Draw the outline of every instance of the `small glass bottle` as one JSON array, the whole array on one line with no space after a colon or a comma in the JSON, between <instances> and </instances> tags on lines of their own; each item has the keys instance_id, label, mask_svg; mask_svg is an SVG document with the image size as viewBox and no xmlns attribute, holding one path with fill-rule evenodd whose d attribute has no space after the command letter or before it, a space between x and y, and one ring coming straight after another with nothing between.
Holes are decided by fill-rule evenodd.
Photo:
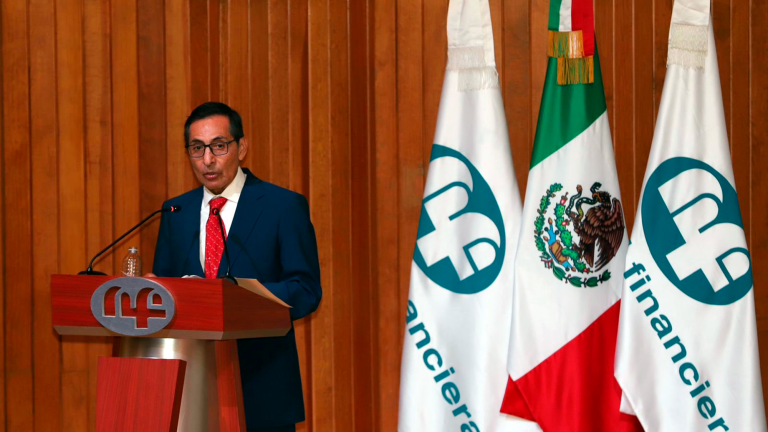
<instances>
[{"instance_id":1,"label":"small glass bottle","mask_svg":"<svg viewBox=\"0 0 768 432\"><path fill-rule=\"evenodd\" d=\"M134 247L130 247L128 253L125 257L123 261L122 268L122 276L135 277L141 276L142 272L142 263L141 258L138 254L138 248Z\"/></svg>"}]
</instances>

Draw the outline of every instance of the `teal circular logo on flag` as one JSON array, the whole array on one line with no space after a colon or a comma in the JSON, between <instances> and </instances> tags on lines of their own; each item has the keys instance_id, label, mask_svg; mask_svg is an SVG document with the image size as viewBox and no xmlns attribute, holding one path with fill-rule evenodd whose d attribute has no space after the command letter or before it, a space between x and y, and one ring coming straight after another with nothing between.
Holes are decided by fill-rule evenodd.
<instances>
[{"instance_id":1,"label":"teal circular logo on flag","mask_svg":"<svg viewBox=\"0 0 768 432\"><path fill-rule=\"evenodd\" d=\"M667 279L686 295L695 300L709 305L727 305L742 299L753 287L751 259L746 244L736 191L725 177L709 165L696 159L677 157L664 161L649 177L644 191L641 211L645 236L652 257Z\"/></svg>"},{"instance_id":2,"label":"teal circular logo on flag","mask_svg":"<svg viewBox=\"0 0 768 432\"><path fill-rule=\"evenodd\" d=\"M458 294L476 294L488 288L500 274L504 259L506 243L503 219L499 206L490 187L481 174L467 158L458 151L434 143L432 150L429 172L421 212L414 255L414 261L429 279L441 287Z\"/></svg>"}]
</instances>

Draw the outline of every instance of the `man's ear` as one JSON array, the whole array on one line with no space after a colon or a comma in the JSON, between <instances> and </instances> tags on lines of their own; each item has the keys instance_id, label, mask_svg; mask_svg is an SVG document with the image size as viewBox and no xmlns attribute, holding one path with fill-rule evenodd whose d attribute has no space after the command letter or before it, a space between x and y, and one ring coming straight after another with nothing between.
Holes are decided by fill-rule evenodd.
<instances>
[{"instance_id":1,"label":"man's ear","mask_svg":"<svg viewBox=\"0 0 768 432\"><path fill-rule=\"evenodd\" d=\"M243 162L248 151L248 142L247 138L243 137L244 138L241 138L238 144L238 159Z\"/></svg>"}]
</instances>

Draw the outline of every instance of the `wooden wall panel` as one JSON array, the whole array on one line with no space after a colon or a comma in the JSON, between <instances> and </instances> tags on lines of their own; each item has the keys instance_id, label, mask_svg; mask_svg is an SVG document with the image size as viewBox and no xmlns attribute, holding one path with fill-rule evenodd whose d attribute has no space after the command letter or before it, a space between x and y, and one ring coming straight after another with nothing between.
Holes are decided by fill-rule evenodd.
<instances>
[{"instance_id":1,"label":"wooden wall panel","mask_svg":"<svg viewBox=\"0 0 768 432\"><path fill-rule=\"evenodd\" d=\"M205 9L201 12L203 25L195 28L190 22L190 8L203 2L195 2L188 4L182 0L170 0L165 3L165 59L165 101L159 101L165 104L165 132L167 167L167 196L177 196L196 186L196 181L190 169L183 139L183 126L193 104L190 100L192 87L199 86L196 91L207 91L207 80L191 83L191 77L198 77L194 71L200 71L202 76L207 77L208 59L206 58L199 62L190 70L193 63L190 46L191 37L200 33L207 36L207 14ZM206 53L205 49L198 49L195 53ZM207 95L201 98L207 100Z\"/></svg>"},{"instance_id":2,"label":"wooden wall panel","mask_svg":"<svg viewBox=\"0 0 768 432\"><path fill-rule=\"evenodd\" d=\"M768 59L761 55L768 47L768 41L758 36L768 17L768 2L750 1L750 32L750 95L749 99L750 121L750 156L748 170L750 174L750 184L747 190L739 189L740 201L744 195L748 195L752 208L748 216L742 212L745 222L745 226L749 226L750 234L748 238L751 254L758 256L768 252L768 241L766 241L766 224L762 222L761 215L768 213L768 190L765 186L768 182L768 174L759 162L768 158L768 123L764 120L768 112L768 74L763 72L768 66ZM756 304L756 315L762 374L764 400L768 384L768 322L768 272L758 268L754 273L754 285ZM748 168L740 165L740 169Z\"/></svg>"},{"instance_id":3,"label":"wooden wall panel","mask_svg":"<svg viewBox=\"0 0 768 432\"><path fill-rule=\"evenodd\" d=\"M34 421L34 431L41 432L62 429L61 422L62 399L59 390L61 386L61 352L59 340L52 328L52 319L49 306L50 302L49 275L58 272L59 263L58 190L58 179L57 112L57 104L51 103L49 95L56 93L56 34L54 1L48 0L29 2L30 39L39 48L30 52L30 89L31 143L48 143L46 151L37 153L32 160L32 248L34 258L32 262L33 315L32 341L33 361L33 395L32 402L35 410L45 412L47 416L41 416Z\"/></svg>"},{"instance_id":4,"label":"wooden wall panel","mask_svg":"<svg viewBox=\"0 0 768 432\"><path fill-rule=\"evenodd\" d=\"M665 54L654 58L654 37L653 3L649 2L635 2L635 19L633 19L635 52L634 60L635 64L635 70L633 76L633 95L635 109L633 131L634 135L631 145L633 154L632 163L631 191L635 208L632 214L635 215L639 199L653 136L656 113L654 106L654 95L653 91L654 83L654 61L666 62ZM617 150L622 150L622 154L628 154L623 148ZM622 197L626 194L622 191Z\"/></svg>"},{"instance_id":5,"label":"wooden wall panel","mask_svg":"<svg viewBox=\"0 0 768 432\"><path fill-rule=\"evenodd\" d=\"M13 4L6 6L4 1L2 26L3 30L4 81L3 104L4 119L3 130L3 161L4 171L3 184L6 210L3 223L5 245L10 245L4 255L6 269L11 269L4 274L6 289L4 293L6 307L3 316L5 338L4 385L5 393L14 396L5 398L7 431L31 430L33 426L32 340L31 269L32 246L29 240L31 236L31 199L30 100L29 73L30 55L28 49L28 4Z\"/></svg>"},{"instance_id":6,"label":"wooden wall panel","mask_svg":"<svg viewBox=\"0 0 768 432\"><path fill-rule=\"evenodd\" d=\"M616 0L595 2L595 10L596 42L599 50L605 95L608 106L608 114L609 124L612 132L615 132L615 124L616 108L614 102L614 58L614 38L615 18L614 11Z\"/></svg>"},{"instance_id":7,"label":"wooden wall panel","mask_svg":"<svg viewBox=\"0 0 768 432\"><path fill-rule=\"evenodd\" d=\"M330 278L333 294L331 298L333 314L331 328L318 331L330 331L332 338L332 382L333 390L330 394L333 405L333 431L351 432L354 416L338 414L354 412L352 384L353 363L351 337L352 332L351 277L351 178L349 109L350 93L349 44L346 0L329 0L327 10L329 15L327 23L329 28L328 43L329 106L330 130L329 166L331 175L328 182L330 186L331 250Z\"/></svg>"},{"instance_id":8,"label":"wooden wall panel","mask_svg":"<svg viewBox=\"0 0 768 432\"><path fill-rule=\"evenodd\" d=\"M184 35L188 37L189 43L189 52L170 49L166 52L178 54L188 58L189 74L189 88L184 90L189 92L190 104L180 114L185 118L191 108L209 100L220 99L217 93L215 96L211 95L211 76L219 69L218 52L211 47L218 45L218 32L211 36L211 8L218 10L215 3L211 6L209 1L205 0L186 1L180 0L188 16L189 27L184 30ZM169 98L177 97L169 91ZM172 15L166 12L167 19Z\"/></svg>"},{"instance_id":9,"label":"wooden wall panel","mask_svg":"<svg viewBox=\"0 0 768 432\"><path fill-rule=\"evenodd\" d=\"M397 59L397 3L378 1L373 4L373 49L372 55L374 68L372 113L375 119L373 123L373 166L372 211L374 215L372 221L374 253L372 270L374 275L373 296L375 304L372 315L374 339L373 354L374 361L373 370L374 430L387 431L397 430L400 348L404 334L403 301L400 288L398 215L399 189L397 180L398 172L398 150Z\"/></svg>"},{"instance_id":10,"label":"wooden wall panel","mask_svg":"<svg viewBox=\"0 0 768 432\"><path fill-rule=\"evenodd\" d=\"M505 0L502 4L503 8L501 15L494 15L499 18L493 22L494 28L503 27L502 38L495 38L495 45L502 48L495 62L500 66L499 73L500 84L504 101L514 168L520 190L525 192L527 184L527 174L531 156L533 133L529 126L532 122L531 102L533 90L531 86L531 53L530 2L526 0Z\"/></svg>"},{"instance_id":11,"label":"wooden wall panel","mask_svg":"<svg viewBox=\"0 0 768 432\"><path fill-rule=\"evenodd\" d=\"M113 176L115 184L113 205L115 221L114 228L115 233L125 232L140 219L139 160L139 92L137 32L137 7L136 0L112 0L111 5L111 65L113 113ZM115 271L119 273L122 259L130 246L140 246L140 232L133 234L121 243L115 251Z\"/></svg>"},{"instance_id":12,"label":"wooden wall panel","mask_svg":"<svg viewBox=\"0 0 768 432\"><path fill-rule=\"evenodd\" d=\"M222 100L240 111L251 147L245 165L266 180L300 192L307 196L319 244L324 296L318 312L295 324L308 420L297 428L303 432L396 430L401 350L412 255L444 74L447 0L0 0L0 158L0 292L0 430L95 430L95 359L111 352L111 339L59 338L50 327L49 277L56 272L74 273L86 267L88 258L167 199L197 186L182 145L183 124L190 109L207 100ZM607 0L595 2L596 31L621 187L631 227L640 192L664 80L671 0ZM754 257L768 253L768 230L760 216L768 211L768 177L759 162L768 157L765 144L768 139L768 67L764 54L768 49L759 27L768 20L768 5L758 0L714 0L714 22L726 119L747 238ZM547 61L546 54L548 0L490 0L496 57L518 183L524 193ZM128 246L138 245L148 271L158 230L156 220L96 262L96 268L116 275ZM755 266L758 329L764 365L768 362L768 271Z\"/></svg>"},{"instance_id":13,"label":"wooden wall panel","mask_svg":"<svg viewBox=\"0 0 768 432\"><path fill-rule=\"evenodd\" d=\"M372 378L373 324L372 318L373 296L371 270L371 254L373 250L369 219L371 214L371 168L372 164L370 123L374 120L370 111L373 69L368 54L372 47L368 23L370 10L369 2L350 2L349 19L349 91L350 97L349 140L351 185L350 186L351 202L350 287L350 314L348 320L351 333L350 347L352 388L350 399L354 413L350 430L360 431L373 429L373 382Z\"/></svg>"},{"instance_id":14,"label":"wooden wall panel","mask_svg":"<svg viewBox=\"0 0 768 432\"><path fill-rule=\"evenodd\" d=\"M56 1L56 34L57 44L56 99L58 107L58 126L59 220L62 227L59 244L61 261L60 271L66 273L76 272L83 268L83 263L86 259L86 206L85 175L83 40L83 2L79 0ZM62 400L63 428L67 430L88 430L90 399L89 389L90 385L88 344L84 338L68 337L62 340Z\"/></svg>"},{"instance_id":15,"label":"wooden wall panel","mask_svg":"<svg viewBox=\"0 0 768 432\"><path fill-rule=\"evenodd\" d=\"M5 54L12 51L6 49L11 44L8 38L15 35L8 31L7 21L13 18L12 14L13 8L6 2L0 5L0 53L0 121L4 127L0 131L0 157L4 161L4 154L6 137L4 124L5 126L6 86L10 80L5 78L8 72L19 72L7 67L8 62L14 63L12 57ZM5 297L4 293L7 286L5 282L5 271L6 267L5 260L5 210L0 212L0 245L4 245L0 249L0 289L3 293L0 297L0 323L4 323L5 315ZM0 392L0 429L4 430L7 422L5 390ZM5 356L1 355L0 361L0 387L4 390L6 386L5 371ZM0 334L0 349L5 350L5 329ZM5 182L5 163L1 163L0 168L0 178ZM4 188L0 186L0 201L5 204L5 193Z\"/></svg>"},{"instance_id":16,"label":"wooden wall panel","mask_svg":"<svg viewBox=\"0 0 768 432\"><path fill-rule=\"evenodd\" d=\"M616 162L622 196L623 207L627 216L627 228L631 231L637 206L634 190L634 153L633 149L635 125L636 100L634 96L634 84L635 70L637 66L634 49L633 18L634 6L633 2L617 1L614 4L614 29L613 52L607 52L604 58L598 45L601 63L612 63L614 74L611 78L613 85L613 103L615 107L612 128L614 149L617 154L623 154L629 156L617 158ZM596 33L601 33L601 29L596 24Z\"/></svg>"},{"instance_id":17,"label":"wooden wall panel","mask_svg":"<svg viewBox=\"0 0 768 432\"><path fill-rule=\"evenodd\" d=\"M250 48L251 56L249 66L251 70L249 82L251 94L248 98L252 104L253 110L251 119L253 127L245 130L250 130L251 150L249 156L249 164L252 168L254 174L260 177L268 178L270 174L270 160L271 150L270 141L272 128L277 125L272 125L271 111L273 107L271 100L273 96L271 86L273 82L270 78L271 74L270 61L273 53L271 41L270 2L266 1L255 2L250 9ZM237 91L244 91L247 89L240 89Z\"/></svg>"},{"instance_id":18,"label":"wooden wall panel","mask_svg":"<svg viewBox=\"0 0 768 432\"><path fill-rule=\"evenodd\" d=\"M398 191L397 214L398 222L397 233L398 257L397 261L399 280L398 286L400 311L408 297L410 270L418 225L418 218L425 176L424 155L424 135L430 135L424 128L423 86L424 82L422 58L424 50L422 4L409 0L398 0L396 10L397 16L396 27L397 47L396 51L397 87L396 101L397 107L397 183ZM398 320L399 335L404 335L405 327L403 320ZM433 18L427 9L428 17Z\"/></svg>"},{"instance_id":19,"label":"wooden wall panel","mask_svg":"<svg viewBox=\"0 0 768 432\"><path fill-rule=\"evenodd\" d=\"M247 0L234 0L223 3L222 12L222 62L221 60L223 82L222 89L222 101L226 103L239 112L242 118L244 130L253 132L254 136L258 136L258 132L253 128L252 105L264 103L259 99L257 103L252 92L252 80L250 76L251 66L251 47L257 43L257 39L264 38L260 35L251 33L249 6ZM258 160L258 151L247 153L246 160L246 165L254 168L255 175L261 175L260 170L261 164ZM254 2L254 10L266 2ZM258 20L254 26L260 26ZM254 150L258 149L258 145L254 145ZM210 60L215 62L215 58Z\"/></svg>"},{"instance_id":20,"label":"wooden wall panel","mask_svg":"<svg viewBox=\"0 0 768 432\"><path fill-rule=\"evenodd\" d=\"M737 64L730 67L731 77L729 92L731 101L730 115L726 119L731 147L731 153L734 166L745 168L734 170L736 189L739 193L740 209L751 219L754 213L750 197L752 165L751 144L749 135L750 123L750 68ZM732 4L731 13L732 24L730 40L722 44L730 44L730 53L731 59L748 59L750 47L749 4L745 2ZM751 224L745 224L745 234L750 248L755 244L750 240L751 234Z\"/></svg>"},{"instance_id":21,"label":"wooden wall panel","mask_svg":"<svg viewBox=\"0 0 768 432\"><path fill-rule=\"evenodd\" d=\"M137 179L132 182L139 193L139 212L141 218L160 208L163 202L168 198L166 170L156 168L167 166L166 129L166 97L165 93L166 83L164 43L157 43L164 41L165 29L165 8L163 2L152 0L137 0L137 17L138 111L139 128L138 132L139 170ZM148 272L152 267L155 245L159 226L159 219L155 219L141 228L141 240L139 248ZM140 162L152 160L152 164ZM120 179L120 181L130 181L130 179Z\"/></svg>"},{"instance_id":22,"label":"wooden wall panel","mask_svg":"<svg viewBox=\"0 0 768 432\"><path fill-rule=\"evenodd\" d=\"M85 175L86 181L86 223L87 228L86 257L92 256L113 240L113 187L111 99L110 16L109 4L100 1L88 0L83 4L83 29L84 81L89 84L84 88L85 151L86 155ZM110 355L112 348L112 338L90 338L87 345L89 389L88 390L88 422L89 430L95 430L95 400L92 396L96 394L97 382L97 357ZM114 253L110 253L94 267L99 270L111 273L114 266ZM38 306L42 308L48 308L49 301ZM48 277L44 283L48 285ZM38 430L38 422L34 425ZM51 422L57 419L53 416Z\"/></svg>"},{"instance_id":23,"label":"wooden wall panel","mask_svg":"<svg viewBox=\"0 0 768 432\"><path fill-rule=\"evenodd\" d=\"M288 58L287 69L288 81L287 98L283 95L275 94L275 98L287 102L288 128L288 142L273 142L275 146L284 146L288 148L288 162L289 188L309 197L309 119L308 98L309 94L307 34L308 8L307 0L290 0L288 7ZM303 387L306 417L311 420L313 413L313 407L311 403L313 372L310 366L311 354L311 339L312 317L294 323ZM307 431L310 422L305 422L298 428L300 432ZM277 71L283 74L287 71Z\"/></svg>"},{"instance_id":24,"label":"wooden wall panel","mask_svg":"<svg viewBox=\"0 0 768 432\"><path fill-rule=\"evenodd\" d=\"M519 127L524 127L531 131L532 140L535 133L535 128L538 118L548 60L546 56L538 53L545 53L547 49L547 30L548 22L549 0L529 0L530 53L530 72L531 82L530 86L531 96L530 106L531 114L530 119L531 123L527 125L520 124ZM530 164L530 160L526 165L526 171ZM508 5L507 7L512 7L515 5ZM603 3L599 1L598 6Z\"/></svg>"},{"instance_id":25,"label":"wooden wall panel","mask_svg":"<svg viewBox=\"0 0 768 432\"><path fill-rule=\"evenodd\" d=\"M307 422L307 431L334 430L335 422L334 403L333 332L335 305L334 297L345 293L337 293L333 284L335 267L333 260L332 181L333 172L331 166L331 86L329 74L330 68L330 0L308 0L308 32L307 36L309 79L308 105L309 109L309 204L314 227L316 231L323 289L323 297L317 313L311 318L312 330L310 344L311 357L309 361L311 373L311 404L312 416Z\"/></svg>"},{"instance_id":26,"label":"wooden wall panel","mask_svg":"<svg viewBox=\"0 0 768 432\"><path fill-rule=\"evenodd\" d=\"M665 0L655 0L654 5L655 16L654 21L654 58L655 62L654 69L655 114L659 109L664 79L666 75L666 55L668 44L668 39L673 3Z\"/></svg>"},{"instance_id":27,"label":"wooden wall panel","mask_svg":"<svg viewBox=\"0 0 768 432\"><path fill-rule=\"evenodd\" d=\"M285 97L289 92L289 84L288 63L291 53L288 46L289 28L288 10L289 2L282 0L270 0L268 12L268 38L269 44L268 61L264 61L263 57L254 55L259 63L266 63L269 67L268 83L269 87L268 93L257 95L256 100L262 101L256 105L269 106L269 113L263 117L268 121L266 126L269 133L268 152L256 154L259 160L264 159L268 165L268 178L274 183L283 187L290 187L289 181L290 177L289 160L289 100Z\"/></svg>"}]
</instances>

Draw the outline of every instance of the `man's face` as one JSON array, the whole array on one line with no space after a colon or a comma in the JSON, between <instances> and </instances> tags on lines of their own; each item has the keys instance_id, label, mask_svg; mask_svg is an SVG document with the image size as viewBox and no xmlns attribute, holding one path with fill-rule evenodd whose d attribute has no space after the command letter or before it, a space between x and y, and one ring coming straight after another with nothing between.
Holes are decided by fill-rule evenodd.
<instances>
[{"instance_id":1,"label":"man's face","mask_svg":"<svg viewBox=\"0 0 768 432\"><path fill-rule=\"evenodd\" d=\"M203 156L199 158L190 158L191 165L197 179L215 195L221 194L224 190L235 178L240 163L247 154L248 144L246 138L241 138L239 146L235 141L228 145L228 151L226 155L220 156L213 155L210 148L206 148ZM196 121L190 125L189 136L189 145L200 144L210 144L214 142L228 142L233 140L229 130L229 120L226 116L216 115Z\"/></svg>"}]
</instances>

